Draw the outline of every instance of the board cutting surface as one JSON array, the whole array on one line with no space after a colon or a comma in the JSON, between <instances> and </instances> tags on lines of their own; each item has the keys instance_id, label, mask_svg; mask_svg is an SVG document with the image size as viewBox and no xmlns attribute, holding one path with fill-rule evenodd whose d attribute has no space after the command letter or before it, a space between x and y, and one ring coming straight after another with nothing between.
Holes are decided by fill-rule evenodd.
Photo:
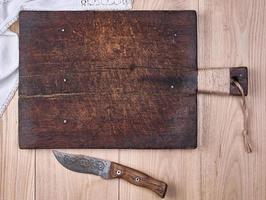
<instances>
[{"instance_id":1,"label":"board cutting surface","mask_svg":"<svg viewBox=\"0 0 266 200\"><path fill-rule=\"evenodd\" d=\"M101 11L49 12L25 11L20 13L19 19L20 27L20 42L19 105L19 144L21 148L157 148L195 148L197 144L197 44L196 13L192 11Z\"/></svg>"}]
</instances>

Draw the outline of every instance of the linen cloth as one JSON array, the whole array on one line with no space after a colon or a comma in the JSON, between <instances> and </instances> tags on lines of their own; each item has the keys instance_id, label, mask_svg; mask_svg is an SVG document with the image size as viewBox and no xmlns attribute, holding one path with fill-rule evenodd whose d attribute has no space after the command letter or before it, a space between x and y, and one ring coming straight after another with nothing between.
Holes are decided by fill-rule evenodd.
<instances>
[{"instance_id":1,"label":"linen cloth","mask_svg":"<svg viewBox=\"0 0 266 200\"><path fill-rule=\"evenodd\" d=\"M133 0L0 0L0 116L1 118L8 104L12 98L17 89L18 85L18 78L19 56L18 38L17 34L9 30L8 29L11 24L17 20L19 12L22 10L54 11L67 10L125 10L132 8Z\"/></svg>"}]
</instances>

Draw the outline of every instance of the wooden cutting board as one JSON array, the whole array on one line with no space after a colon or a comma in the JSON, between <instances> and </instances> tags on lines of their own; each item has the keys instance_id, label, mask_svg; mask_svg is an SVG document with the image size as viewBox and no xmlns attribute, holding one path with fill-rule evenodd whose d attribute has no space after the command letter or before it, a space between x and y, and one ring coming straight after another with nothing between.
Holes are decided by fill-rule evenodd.
<instances>
[{"instance_id":1,"label":"wooden cutting board","mask_svg":"<svg viewBox=\"0 0 266 200\"><path fill-rule=\"evenodd\" d=\"M85 11L79 12L42 12L26 11L19 14L20 32L19 112L19 144L21 148L188 148L195 148L197 144L197 24L195 11L130 11L102 12Z\"/></svg>"}]
</instances>

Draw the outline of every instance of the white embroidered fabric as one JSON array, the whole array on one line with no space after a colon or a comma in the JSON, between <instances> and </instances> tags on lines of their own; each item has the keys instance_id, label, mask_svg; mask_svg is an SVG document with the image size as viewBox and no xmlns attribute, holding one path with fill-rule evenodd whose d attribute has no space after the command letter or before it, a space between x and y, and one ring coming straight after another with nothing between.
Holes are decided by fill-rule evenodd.
<instances>
[{"instance_id":1,"label":"white embroidered fabric","mask_svg":"<svg viewBox=\"0 0 266 200\"><path fill-rule=\"evenodd\" d=\"M19 12L22 10L49 10L53 11L66 10L126 10L132 8L133 0L0 0L0 116L1 118L8 104L12 98L18 86L18 77L19 57L18 38L17 34L9 30L8 29L11 24L17 20Z\"/></svg>"}]
</instances>

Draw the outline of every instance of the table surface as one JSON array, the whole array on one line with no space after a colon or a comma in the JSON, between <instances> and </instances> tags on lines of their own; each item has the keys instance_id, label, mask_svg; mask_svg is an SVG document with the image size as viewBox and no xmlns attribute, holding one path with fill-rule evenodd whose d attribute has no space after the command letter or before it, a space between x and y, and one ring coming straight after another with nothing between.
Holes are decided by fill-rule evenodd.
<instances>
[{"instance_id":1,"label":"table surface","mask_svg":"<svg viewBox=\"0 0 266 200\"><path fill-rule=\"evenodd\" d=\"M266 103L266 47L266 1L262 0L176 0L166 1L134 0L134 9L171 10L196 10L198 14L198 62L199 68L209 68L230 67L244 65L249 66L249 95L247 99L250 113L249 126L254 152L250 154L245 153L241 133L243 122L240 98L236 97L209 95L198 94L198 119L199 147L195 150L65 150L66 152L86 154L119 162L147 173L168 183L169 187L166 199L217 200L221 199L262 200L266 199ZM95 176L75 173L65 169L54 159L51 150L18 150L18 95L16 94L0 122L0 200L45 200L52 199L56 200L115 199L160 199L150 191L129 184L122 180L113 180L107 181ZM18 27L16 23L11 29L18 31Z\"/></svg>"}]
</instances>

